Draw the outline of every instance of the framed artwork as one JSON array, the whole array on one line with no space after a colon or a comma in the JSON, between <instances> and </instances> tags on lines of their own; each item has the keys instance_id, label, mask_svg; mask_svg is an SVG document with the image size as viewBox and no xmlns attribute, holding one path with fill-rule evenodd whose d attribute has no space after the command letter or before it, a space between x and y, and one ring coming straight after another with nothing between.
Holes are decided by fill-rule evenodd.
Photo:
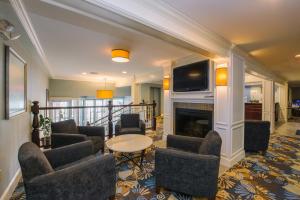
<instances>
[{"instance_id":1,"label":"framed artwork","mask_svg":"<svg viewBox=\"0 0 300 200\"><path fill-rule=\"evenodd\" d=\"M27 68L26 63L10 46L5 46L5 118L10 120L10 118L20 114L26 112L27 104Z\"/></svg>"}]
</instances>

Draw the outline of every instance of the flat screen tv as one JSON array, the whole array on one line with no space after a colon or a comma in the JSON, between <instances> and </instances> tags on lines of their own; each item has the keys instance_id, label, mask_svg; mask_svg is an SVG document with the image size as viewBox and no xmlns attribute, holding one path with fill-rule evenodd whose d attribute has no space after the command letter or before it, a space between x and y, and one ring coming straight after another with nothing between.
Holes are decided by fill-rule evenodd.
<instances>
[{"instance_id":1,"label":"flat screen tv","mask_svg":"<svg viewBox=\"0 0 300 200\"><path fill-rule=\"evenodd\" d=\"M173 91L175 92L179 92L200 91L204 91L209 89L209 60L205 60L205 61L198 62L179 67L173 69Z\"/></svg>"}]
</instances>

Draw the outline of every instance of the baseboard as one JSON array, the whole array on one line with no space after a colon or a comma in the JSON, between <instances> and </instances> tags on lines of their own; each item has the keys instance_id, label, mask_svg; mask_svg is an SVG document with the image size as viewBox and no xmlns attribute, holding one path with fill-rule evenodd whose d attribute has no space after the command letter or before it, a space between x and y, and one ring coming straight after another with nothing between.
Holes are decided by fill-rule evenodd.
<instances>
[{"instance_id":1,"label":"baseboard","mask_svg":"<svg viewBox=\"0 0 300 200\"><path fill-rule=\"evenodd\" d=\"M1 197L0 196L0 200L9 200L18 184L19 181L21 177L21 171L19 168L16 173L6 189L5 190Z\"/></svg>"},{"instance_id":2,"label":"baseboard","mask_svg":"<svg viewBox=\"0 0 300 200\"><path fill-rule=\"evenodd\" d=\"M245 153L244 149L241 149L240 151L235 154L230 158L224 157L226 156L221 156L221 159L220 164L226 167L231 167L241 160L245 157Z\"/></svg>"}]
</instances>

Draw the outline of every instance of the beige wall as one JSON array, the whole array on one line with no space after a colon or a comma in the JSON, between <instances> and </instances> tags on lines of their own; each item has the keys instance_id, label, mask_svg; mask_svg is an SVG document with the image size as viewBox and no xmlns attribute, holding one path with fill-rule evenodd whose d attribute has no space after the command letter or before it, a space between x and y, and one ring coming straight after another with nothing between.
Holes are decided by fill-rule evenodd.
<instances>
[{"instance_id":1,"label":"beige wall","mask_svg":"<svg viewBox=\"0 0 300 200\"><path fill-rule=\"evenodd\" d=\"M43 104L45 101L45 91L48 86L48 74L38 63L34 61L35 53L25 33L23 33L21 39L9 43L4 41L0 38L0 104L0 170L2 171L0 175L0 199L4 192L8 187L9 184L12 180L19 168L17 157L18 150L21 144L30 140L31 125L30 102L33 100L38 100ZM28 64L27 78L28 80L27 86L28 94L27 92L28 102L28 112L19 115L14 117L9 120L4 120L4 97L4 44L11 46ZM7 19L16 25L18 25L15 14L9 4L0 1L0 18L3 18Z\"/></svg>"},{"instance_id":2,"label":"beige wall","mask_svg":"<svg viewBox=\"0 0 300 200\"><path fill-rule=\"evenodd\" d=\"M87 96L92 97L96 95L96 90L101 89L105 89L103 88L114 90L114 95L115 97L126 96L130 96L131 94L130 90L130 86L126 87L121 87L117 88L114 84L110 83L101 83L85 81L62 80L60 79L52 79L50 80L49 91L50 97L60 97L75 98L79 98L85 96Z\"/></svg>"}]
</instances>

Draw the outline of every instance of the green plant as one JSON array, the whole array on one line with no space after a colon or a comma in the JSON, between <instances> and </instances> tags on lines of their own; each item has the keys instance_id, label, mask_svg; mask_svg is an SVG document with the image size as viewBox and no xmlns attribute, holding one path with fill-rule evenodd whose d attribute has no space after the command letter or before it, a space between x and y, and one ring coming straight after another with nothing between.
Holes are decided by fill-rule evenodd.
<instances>
[{"instance_id":1,"label":"green plant","mask_svg":"<svg viewBox=\"0 0 300 200\"><path fill-rule=\"evenodd\" d=\"M51 133L51 119L47 117L45 117L42 115L39 116L40 120L39 122L40 126L40 129L42 129L45 137L49 137Z\"/></svg>"}]
</instances>

